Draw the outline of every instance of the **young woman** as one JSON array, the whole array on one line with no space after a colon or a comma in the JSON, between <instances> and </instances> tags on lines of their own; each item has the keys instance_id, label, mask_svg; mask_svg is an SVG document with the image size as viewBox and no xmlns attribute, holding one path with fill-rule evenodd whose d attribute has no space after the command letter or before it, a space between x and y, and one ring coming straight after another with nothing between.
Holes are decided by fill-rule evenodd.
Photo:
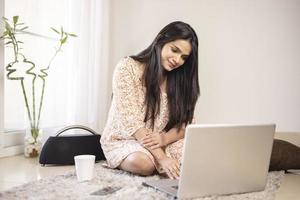
<instances>
[{"instance_id":1,"label":"young woman","mask_svg":"<svg viewBox=\"0 0 300 200\"><path fill-rule=\"evenodd\" d=\"M174 22L169 24L161 30L149 47L137 55L122 59L118 64L114 72L113 79L113 97L108 120L101 138L101 143L109 166L113 168L119 168L131 172L143 175L150 175L156 170L160 172L165 172L170 178L177 178L179 175L179 159L181 155L180 148L183 142L175 142L181 140L184 136L184 130L186 125L192 122L194 113L195 105L199 95L198 72L198 41L196 33L188 24L181 22Z\"/></svg>"},{"instance_id":2,"label":"young woman","mask_svg":"<svg viewBox=\"0 0 300 200\"><path fill-rule=\"evenodd\" d=\"M122 59L118 64L114 72L113 79L113 97L108 119L106 126L101 137L101 142L104 153L107 159L108 166L112 168L117 168L137 174L144 175L150 175L154 172L165 173L171 178L178 178L180 165L185 127L193 121L195 105L199 96L198 71L198 41L197 36L192 27L185 23L177 21L169 24L160 31L150 46L137 55ZM300 168L300 148L296 147L286 142L275 140L272 154L270 170L278 170L292 168ZM286 157L292 158L296 158L297 162L293 159L286 159Z\"/></svg>"}]
</instances>

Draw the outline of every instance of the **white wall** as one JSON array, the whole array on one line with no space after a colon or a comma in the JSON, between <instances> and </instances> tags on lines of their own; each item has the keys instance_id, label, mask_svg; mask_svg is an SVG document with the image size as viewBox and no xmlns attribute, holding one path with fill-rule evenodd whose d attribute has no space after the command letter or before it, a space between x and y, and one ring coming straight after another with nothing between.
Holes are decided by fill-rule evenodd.
<instances>
[{"instance_id":1,"label":"white wall","mask_svg":"<svg viewBox=\"0 0 300 200\"><path fill-rule=\"evenodd\" d=\"M184 21L192 25L198 34L199 40L199 70L201 93L196 112L197 122L202 123L242 123L273 122L277 124L277 131L300 131L300 55L300 1L296 0L190 0L183 1L179 0L125 0L113 0L111 8L111 43L110 50L111 56L110 63L111 67L110 76L117 61L124 56L138 53L149 45L161 28L171 21L178 20Z\"/></svg>"}]
</instances>

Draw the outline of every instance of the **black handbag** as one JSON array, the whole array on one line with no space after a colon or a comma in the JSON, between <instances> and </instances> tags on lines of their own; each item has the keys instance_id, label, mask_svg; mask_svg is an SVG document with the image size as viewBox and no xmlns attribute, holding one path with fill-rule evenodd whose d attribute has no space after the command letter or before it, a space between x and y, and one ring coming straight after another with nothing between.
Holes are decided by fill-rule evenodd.
<instances>
[{"instance_id":1,"label":"black handbag","mask_svg":"<svg viewBox=\"0 0 300 200\"><path fill-rule=\"evenodd\" d=\"M71 125L73 126L68 126L62 129L57 132L56 136L50 136L44 144L40 154L39 163L43 165L49 164L62 165L70 165L74 164L74 156L79 155L85 154L96 155L96 161L102 160L106 160L103 151L101 147L100 140L101 135L98 134L93 130L85 126L77 125ZM81 129L92 133L92 135L81 134L65 135L61 136L60 134L71 129Z\"/></svg>"}]
</instances>

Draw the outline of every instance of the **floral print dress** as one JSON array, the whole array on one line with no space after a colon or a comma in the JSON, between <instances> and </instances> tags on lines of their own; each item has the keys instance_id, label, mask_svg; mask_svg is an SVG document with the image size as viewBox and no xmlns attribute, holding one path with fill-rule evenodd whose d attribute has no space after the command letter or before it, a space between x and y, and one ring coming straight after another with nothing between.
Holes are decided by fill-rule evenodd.
<instances>
[{"instance_id":1,"label":"floral print dress","mask_svg":"<svg viewBox=\"0 0 300 200\"><path fill-rule=\"evenodd\" d=\"M109 167L114 168L118 167L125 158L130 154L136 152L143 152L150 158L158 170L158 165L151 153L136 140L133 135L138 129L143 128L150 129L150 122L144 122L145 110L144 102L145 94L145 89L142 84L143 67L140 63L129 57L127 57L120 60L115 69L113 75L113 96L107 122L100 140ZM163 134L163 130L167 123L168 119L168 107L167 94L163 92L161 98L160 112L155 120L155 124L154 131ZM179 160L180 162L182 153L183 139L169 145L165 149L166 155Z\"/></svg>"}]
</instances>

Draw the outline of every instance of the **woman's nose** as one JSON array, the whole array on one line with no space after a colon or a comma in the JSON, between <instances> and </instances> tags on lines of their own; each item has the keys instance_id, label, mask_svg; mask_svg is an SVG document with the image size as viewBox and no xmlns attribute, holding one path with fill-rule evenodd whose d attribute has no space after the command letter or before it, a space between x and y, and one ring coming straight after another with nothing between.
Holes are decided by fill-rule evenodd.
<instances>
[{"instance_id":1,"label":"woman's nose","mask_svg":"<svg viewBox=\"0 0 300 200\"><path fill-rule=\"evenodd\" d=\"M177 65L180 61L180 55L179 55L175 58L176 63Z\"/></svg>"}]
</instances>

